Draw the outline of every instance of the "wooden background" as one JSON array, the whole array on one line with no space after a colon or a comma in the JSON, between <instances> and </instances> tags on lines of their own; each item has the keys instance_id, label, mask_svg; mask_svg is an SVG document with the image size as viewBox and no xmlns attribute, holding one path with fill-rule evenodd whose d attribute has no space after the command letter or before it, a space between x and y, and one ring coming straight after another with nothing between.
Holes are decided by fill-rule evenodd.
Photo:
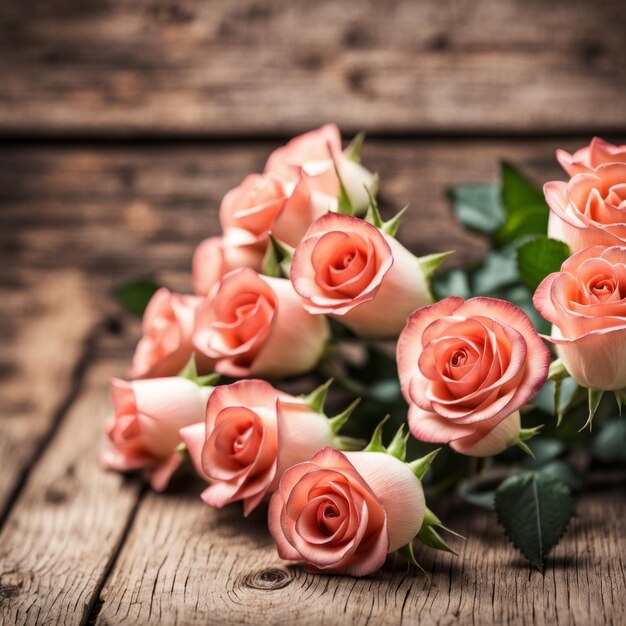
<instances>
[{"instance_id":1,"label":"wooden background","mask_svg":"<svg viewBox=\"0 0 626 626\"><path fill-rule=\"evenodd\" d=\"M449 184L494 180L500 157L516 163L539 182L562 176L553 156L555 147L577 148L596 133L615 140L626 138L626 8L623 1L537 0L240 1L144 0L23 0L0 4L0 331L3 349L0 353L0 623L99 624L137 623L296 624L425 623L622 624L626 607L624 475L594 476L565 538L550 558L545 576L530 569L508 545L492 516L454 502L441 512L449 524L471 538L459 546L460 557L418 555L432 575L428 578L392 560L382 572L362 580L312 575L278 562L260 512L243 521L237 506L214 512L198 501L198 484L157 496L137 482L99 469L103 420L110 409L106 379L125 373L140 326L109 297L112 285L151 273L181 289L188 288L191 253L201 238L217 232L217 209L224 192L263 164L268 152L290 135L335 120L347 135L363 128L369 132L364 162L381 175L383 200L391 209L412 203L401 237L418 253L456 248L458 263L479 258L485 245L453 222L443 195Z\"/></svg>"}]
</instances>

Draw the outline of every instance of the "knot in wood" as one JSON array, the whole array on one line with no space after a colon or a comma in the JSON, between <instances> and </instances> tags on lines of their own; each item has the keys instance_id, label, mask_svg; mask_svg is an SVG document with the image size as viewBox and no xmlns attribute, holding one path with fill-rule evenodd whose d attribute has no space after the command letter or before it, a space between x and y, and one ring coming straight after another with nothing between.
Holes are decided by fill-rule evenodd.
<instances>
[{"instance_id":1,"label":"knot in wood","mask_svg":"<svg viewBox=\"0 0 626 626\"><path fill-rule=\"evenodd\" d=\"M270 568L247 574L244 579L244 584L251 588L261 590L278 590L284 588L290 584L293 579L292 575L287 571L276 568Z\"/></svg>"}]
</instances>

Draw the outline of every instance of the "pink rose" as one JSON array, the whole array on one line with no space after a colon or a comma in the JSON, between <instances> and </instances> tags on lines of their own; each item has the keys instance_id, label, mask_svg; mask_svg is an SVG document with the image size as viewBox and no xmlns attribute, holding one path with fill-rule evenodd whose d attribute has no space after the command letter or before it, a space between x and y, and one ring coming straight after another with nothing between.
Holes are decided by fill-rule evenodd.
<instances>
[{"instance_id":1,"label":"pink rose","mask_svg":"<svg viewBox=\"0 0 626 626\"><path fill-rule=\"evenodd\" d=\"M553 273L544 279L535 292L534 303L541 315L553 324L551 340L569 372L582 386L598 390L618 390L626 387L626 247L613 247L593 246L577 253L564 262L560 272Z\"/></svg>"},{"instance_id":2,"label":"pink rose","mask_svg":"<svg viewBox=\"0 0 626 626\"><path fill-rule=\"evenodd\" d=\"M181 441L179 429L204 419L207 400L212 391L213 387L201 387L189 380L179 377L170 377L129 382L113 379L111 384L114 409L114 414L106 424L106 433L113 447L106 450L102 457L102 463L107 468L120 471L149 470L151 486L159 492L166 488L171 476L180 464L180 456L176 450Z\"/></svg>"},{"instance_id":3,"label":"pink rose","mask_svg":"<svg viewBox=\"0 0 626 626\"><path fill-rule=\"evenodd\" d=\"M272 153L268 159L265 170L266 174L271 172L281 177L283 181L295 183L301 175L306 177L311 190L335 199L338 199L340 188L335 169L336 165L348 195L355 211L360 212L367 210L369 200L365 187L373 194L376 194L377 178L359 164L347 158L342 151L340 132L336 125L328 124L318 129L296 137Z\"/></svg>"},{"instance_id":4,"label":"pink rose","mask_svg":"<svg viewBox=\"0 0 626 626\"><path fill-rule=\"evenodd\" d=\"M333 434L327 417L314 411L300 399L278 391L263 380L245 380L230 385L217 387L208 402L204 429L197 425L181 430L181 436L184 440L192 460L200 475L209 480L210 486L202 493L202 499L211 506L220 507L235 501L243 501L246 516L266 497L276 489L281 475L285 469L312 456L317 451L332 441Z\"/></svg>"},{"instance_id":5,"label":"pink rose","mask_svg":"<svg viewBox=\"0 0 626 626\"><path fill-rule=\"evenodd\" d=\"M624 217L626 206L626 163L608 163L599 166L589 172L575 175L569 182L555 181L547 183L544 187L544 194L551 211L549 220L548 233L550 237L564 241L575 252L591 245L623 245L626 240L626 221Z\"/></svg>"},{"instance_id":6,"label":"pink rose","mask_svg":"<svg viewBox=\"0 0 626 626\"><path fill-rule=\"evenodd\" d=\"M249 267L255 270L260 271L265 253L266 244L242 244L234 239L233 235L238 234L231 232L229 240L223 237L210 237L201 242L194 253L192 264L192 279L195 293L201 296L207 296L211 290L221 279L224 275L233 270L243 267Z\"/></svg>"},{"instance_id":7,"label":"pink rose","mask_svg":"<svg viewBox=\"0 0 626 626\"><path fill-rule=\"evenodd\" d=\"M154 293L145 310L142 323L143 336L138 343L132 361L132 367L130 375L133 378L150 378L176 375L181 371L190 359L194 351L191 339L194 322L195 309L202 300L201 298L173 293L165 288L161 288ZM212 362L200 354L196 364L200 373L205 373L212 370Z\"/></svg>"},{"instance_id":8,"label":"pink rose","mask_svg":"<svg viewBox=\"0 0 626 626\"><path fill-rule=\"evenodd\" d=\"M557 159L566 172L571 176L582 173L592 173L600 166L609 163L626 163L626 145L616 146L605 141L595 136L588 146L580 149L573 154L568 153L564 150L560 149L556 151Z\"/></svg>"},{"instance_id":9,"label":"pink rose","mask_svg":"<svg viewBox=\"0 0 626 626\"><path fill-rule=\"evenodd\" d=\"M313 368L320 359L329 336L328 324L323 317L311 315L305 311L289 280L261 276L251 269L242 268L226 275L204 303L197 308L196 326L193 338L196 349L216 361L215 370L226 375L236 377L259 375L277 377L301 374Z\"/></svg>"},{"instance_id":10,"label":"pink rose","mask_svg":"<svg viewBox=\"0 0 626 626\"><path fill-rule=\"evenodd\" d=\"M327 446L309 461L293 466L284 473L278 490L272 498L269 510L269 529L276 543L281 559L305 561L308 569L317 572L348 574L354 576L365 576L378 570L384 564L387 554L410 543L420 530L424 518L425 504L421 483L406 464L394 457L380 452L349 452L345 454Z\"/></svg>"},{"instance_id":11,"label":"pink rose","mask_svg":"<svg viewBox=\"0 0 626 626\"><path fill-rule=\"evenodd\" d=\"M491 456L518 442L520 425L518 410L536 394L547 378L550 354L525 313L509 302L488 298L475 298L465 301L458 297L450 297L417 311L410 317L398 341L397 352L398 371L403 394L409 405L408 421L411 432L417 439L430 442L449 443L455 451L473 456Z\"/></svg>"},{"instance_id":12,"label":"pink rose","mask_svg":"<svg viewBox=\"0 0 626 626\"><path fill-rule=\"evenodd\" d=\"M359 218L333 213L319 218L308 230L295 252L291 267L291 279L294 287L302 299L306 310L315 314L326 313L336 317L359 334L377 338L389 338L397 336L412 311L431 302L430 292L418 259L396 240Z\"/></svg>"}]
</instances>

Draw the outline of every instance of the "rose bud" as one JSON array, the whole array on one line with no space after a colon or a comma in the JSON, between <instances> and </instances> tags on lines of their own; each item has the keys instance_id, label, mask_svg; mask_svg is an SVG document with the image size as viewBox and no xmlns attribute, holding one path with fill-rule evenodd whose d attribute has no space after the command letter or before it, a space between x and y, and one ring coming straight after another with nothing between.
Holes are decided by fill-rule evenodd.
<instances>
[{"instance_id":1,"label":"rose bud","mask_svg":"<svg viewBox=\"0 0 626 626\"><path fill-rule=\"evenodd\" d=\"M402 392L409 405L408 422L412 435L421 441L447 443L458 452L473 456L489 456L497 454L509 446L518 444L532 433L520 430L518 410L538 392L547 378L550 354L526 314L517 307L507 302L489 298L475 298L465 301L458 297L451 297L416 311L409 319L397 343L397 361Z\"/></svg>"},{"instance_id":2,"label":"rose bud","mask_svg":"<svg viewBox=\"0 0 626 626\"><path fill-rule=\"evenodd\" d=\"M214 387L203 387L190 380L180 377L169 377L129 382L113 379L111 384L114 409L114 414L106 424L106 433L113 446L103 453L102 462L106 468L121 471L148 470L151 486L158 491L164 490L181 460L177 448L181 441L179 429L204 419L207 401Z\"/></svg>"},{"instance_id":3,"label":"rose bud","mask_svg":"<svg viewBox=\"0 0 626 626\"><path fill-rule=\"evenodd\" d=\"M600 166L609 163L626 163L626 145L616 146L605 141L595 136L588 146L580 149L573 154L561 149L556 150L557 160L566 172L571 176L582 173L592 173Z\"/></svg>"},{"instance_id":4,"label":"rose bud","mask_svg":"<svg viewBox=\"0 0 626 626\"><path fill-rule=\"evenodd\" d=\"M563 241L575 252L592 245L623 245L626 241L626 225L624 221L624 209L626 209L626 163L606 163L597 167L589 172L575 175L569 182L555 181L547 183L544 187L544 193L550 209L548 232L550 237Z\"/></svg>"},{"instance_id":5,"label":"rose bud","mask_svg":"<svg viewBox=\"0 0 626 626\"><path fill-rule=\"evenodd\" d=\"M191 337L193 329L195 310L202 298L174 293L165 288L160 288L153 295L144 311L142 325L143 335L136 347L132 362L130 378L148 378L174 376L180 372L194 353ZM212 361L199 354L196 362L199 372L204 373L212 370Z\"/></svg>"},{"instance_id":6,"label":"rose bud","mask_svg":"<svg viewBox=\"0 0 626 626\"><path fill-rule=\"evenodd\" d=\"M421 482L406 463L386 453L365 451L342 453L327 446L310 460L291 467L283 475L278 489L271 499L269 511L269 529L276 543L279 556L285 560L305 561L307 569L315 572L340 573L355 576L365 576L378 570L384 563L388 553L410 544L420 530L424 518L425 504Z\"/></svg>"},{"instance_id":7,"label":"rose bud","mask_svg":"<svg viewBox=\"0 0 626 626\"><path fill-rule=\"evenodd\" d=\"M349 158L342 150L340 133L338 127L330 124L295 138L273 152L267 161L265 173L276 173L283 181L296 183L301 174L307 177L310 188L314 191L336 199L340 192L340 186L336 171L338 170L343 184L355 212L363 212L368 208L369 199L366 187L372 194L376 194L377 178L362 166Z\"/></svg>"},{"instance_id":8,"label":"rose bud","mask_svg":"<svg viewBox=\"0 0 626 626\"><path fill-rule=\"evenodd\" d=\"M544 279L535 292L534 305L543 317L552 323L552 336L547 339L553 343L568 372L583 386L597 390L619 390L626 387L626 247L614 247L592 246L574 255L563 263L560 272L552 273Z\"/></svg>"},{"instance_id":9,"label":"rose bud","mask_svg":"<svg viewBox=\"0 0 626 626\"><path fill-rule=\"evenodd\" d=\"M309 229L295 251L291 266L291 279L295 290L302 298L305 309L311 313L332 315L361 335L374 338L394 338L401 331L409 314L416 309L432 301L426 277L417 258L395 239L359 218L333 213L319 218Z\"/></svg>"},{"instance_id":10,"label":"rose bud","mask_svg":"<svg viewBox=\"0 0 626 626\"><path fill-rule=\"evenodd\" d=\"M301 374L313 368L321 357L329 336L328 323L323 317L311 315L305 311L289 280L262 276L248 268L242 268L226 275L197 310L193 340L197 350L216 361L215 370L231 377L258 376L280 377Z\"/></svg>"},{"instance_id":11,"label":"rose bud","mask_svg":"<svg viewBox=\"0 0 626 626\"><path fill-rule=\"evenodd\" d=\"M246 516L266 497L276 489L281 475L286 468L311 457L314 453L334 440L337 424L301 399L278 391L263 380L244 380L233 384L217 387L207 405L204 429L196 425L182 429L180 434L186 445L193 463L199 474L211 483L201 496L209 506L220 507L235 501L243 501Z\"/></svg>"}]
</instances>

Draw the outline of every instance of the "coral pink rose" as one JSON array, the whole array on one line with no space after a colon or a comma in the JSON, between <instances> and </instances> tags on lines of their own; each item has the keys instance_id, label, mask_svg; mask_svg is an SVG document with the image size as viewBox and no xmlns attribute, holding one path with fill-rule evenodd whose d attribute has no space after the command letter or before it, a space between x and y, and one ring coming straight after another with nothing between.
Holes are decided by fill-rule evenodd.
<instances>
[{"instance_id":1,"label":"coral pink rose","mask_svg":"<svg viewBox=\"0 0 626 626\"><path fill-rule=\"evenodd\" d=\"M217 387L207 406L204 429L196 425L180 430L194 465L200 474L211 483L202 495L202 499L211 506L220 507L235 501L243 501L246 516L266 497L277 488L280 477L285 469L310 457L333 440L333 434L327 417L315 412L300 399L278 391L266 382L259 380L245 380L230 385Z\"/></svg>"},{"instance_id":2,"label":"coral pink rose","mask_svg":"<svg viewBox=\"0 0 626 626\"><path fill-rule=\"evenodd\" d=\"M618 146L609 143L595 136L588 146L580 149L573 154L561 149L556 151L557 159L566 172L571 176L582 173L592 173L600 166L609 163L626 163L626 145Z\"/></svg>"},{"instance_id":3,"label":"coral pink rose","mask_svg":"<svg viewBox=\"0 0 626 626\"><path fill-rule=\"evenodd\" d=\"M560 272L549 274L538 287L534 296L534 304L543 317L553 324L551 340L569 372L582 386L598 390L618 390L626 387L626 247L614 247L592 246L574 255L564 262Z\"/></svg>"},{"instance_id":4,"label":"coral pink rose","mask_svg":"<svg viewBox=\"0 0 626 626\"><path fill-rule=\"evenodd\" d=\"M389 338L397 336L412 311L431 302L430 292L418 259L396 240L359 218L333 213L319 218L309 229L295 251L291 267L291 279L295 289L302 298L307 312L331 314L361 335L378 338Z\"/></svg>"},{"instance_id":5,"label":"coral pink rose","mask_svg":"<svg viewBox=\"0 0 626 626\"><path fill-rule=\"evenodd\" d=\"M308 569L317 572L336 573L363 576L373 573L383 565L387 554L410 543L420 530L424 518L425 504L421 483L406 464L396 458L381 452L354 452L342 453L327 446L308 461L296 465L284 473L277 491L272 498L269 511L269 529L276 543L280 558L288 560L305 561Z\"/></svg>"},{"instance_id":6,"label":"coral pink rose","mask_svg":"<svg viewBox=\"0 0 626 626\"><path fill-rule=\"evenodd\" d=\"M544 187L544 194L551 211L549 220L548 233L550 237L564 241L575 252L591 245L623 245L626 240L626 221L624 216L626 208L626 163L608 163L599 166L588 173L577 174L569 182L555 181L547 183Z\"/></svg>"},{"instance_id":7,"label":"coral pink rose","mask_svg":"<svg viewBox=\"0 0 626 626\"><path fill-rule=\"evenodd\" d=\"M518 410L536 394L547 378L550 354L525 313L510 303L489 298L476 298L465 301L458 297L449 297L431 306L420 309L411 316L399 339L397 350L398 371L403 394L410 406L408 420L411 433L419 440L450 444L455 451L474 456L491 456L518 442L520 425Z\"/></svg>"},{"instance_id":8,"label":"coral pink rose","mask_svg":"<svg viewBox=\"0 0 626 626\"><path fill-rule=\"evenodd\" d=\"M161 288L154 293L145 310L142 323L143 335L137 345L132 361L131 378L140 378L174 376L181 371L194 353L193 345L191 340L194 323L195 310L202 300L201 298L173 293L165 288ZM199 354L196 363L199 373L205 373L212 370L212 361Z\"/></svg>"},{"instance_id":9,"label":"coral pink rose","mask_svg":"<svg viewBox=\"0 0 626 626\"><path fill-rule=\"evenodd\" d=\"M295 138L273 152L268 159L265 170L266 173L274 173L284 181L295 183L301 176L305 176L310 187L315 192L337 199L340 191L339 180L335 170L336 166L355 211L360 212L367 210L369 200L366 187L372 194L376 194L377 178L359 164L351 160L342 152L340 132L337 126L330 124Z\"/></svg>"},{"instance_id":10,"label":"coral pink rose","mask_svg":"<svg viewBox=\"0 0 626 626\"><path fill-rule=\"evenodd\" d=\"M242 268L226 275L204 303L197 308L196 326L193 338L196 348L209 357L216 360L215 370L223 374L235 377L259 375L277 377L301 374L313 368L321 357L329 336L328 323L323 317L311 315L305 311L289 280L262 276L248 268Z\"/></svg>"},{"instance_id":11,"label":"coral pink rose","mask_svg":"<svg viewBox=\"0 0 626 626\"><path fill-rule=\"evenodd\" d=\"M171 476L180 464L180 456L176 450L181 441L179 430L184 427L203 420L209 395L213 392L213 387L201 387L189 380L179 377L172 377L128 382L116 379L112 380L112 390L114 414L106 425L106 433L113 446L103 453L102 462L105 467L120 471L149 470L151 486L159 492L167 486Z\"/></svg>"}]
</instances>

